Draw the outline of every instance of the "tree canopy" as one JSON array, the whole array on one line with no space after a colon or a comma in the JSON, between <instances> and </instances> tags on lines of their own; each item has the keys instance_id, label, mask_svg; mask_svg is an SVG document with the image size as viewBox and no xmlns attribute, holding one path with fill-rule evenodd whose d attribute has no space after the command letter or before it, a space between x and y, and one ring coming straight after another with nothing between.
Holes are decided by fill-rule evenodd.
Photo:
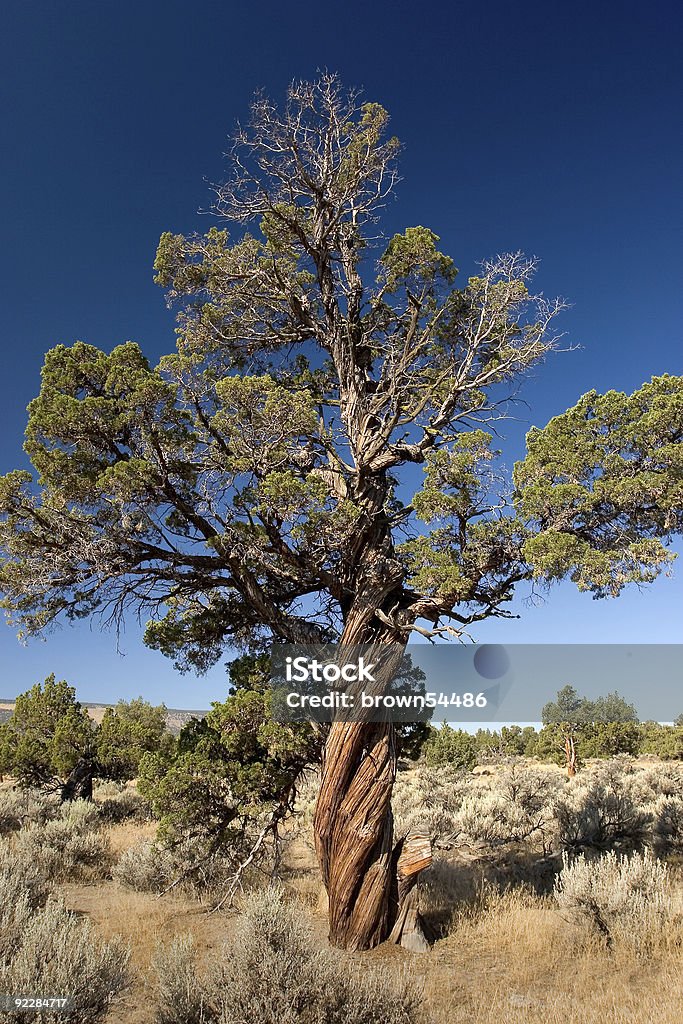
<instances>
[{"instance_id":1,"label":"tree canopy","mask_svg":"<svg viewBox=\"0 0 683 1024\"><path fill-rule=\"evenodd\" d=\"M543 725L556 724L565 724L569 727L576 727L594 722L613 723L638 722L638 717L634 705L630 704L616 691L591 699L580 695L572 685L566 685L558 691L556 699L545 704L541 713Z\"/></svg>"},{"instance_id":2,"label":"tree canopy","mask_svg":"<svg viewBox=\"0 0 683 1024\"><path fill-rule=\"evenodd\" d=\"M170 745L171 737L166 725L166 709L164 705L154 706L140 697L128 702L121 700L113 707L107 707L97 730L97 774L110 779L126 781L137 777L142 756L150 752L162 752Z\"/></svg>"},{"instance_id":3,"label":"tree canopy","mask_svg":"<svg viewBox=\"0 0 683 1024\"><path fill-rule=\"evenodd\" d=\"M7 722L0 725L0 772L14 775L23 785L64 792L69 778L81 761L91 761L95 756L96 747L95 724L77 698L75 689L64 680L57 681L52 673L44 682L35 684L31 689L17 697L12 715Z\"/></svg>"},{"instance_id":4,"label":"tree canopy","mask_svg":"<svg viewBox=\"0 0 683 1024\"><path fill-rule=\"evenodd\" d=\"M399 142L390 135L388 112L325 75L313 83L294 82L282 109L260 94L232 140L229 176L215 190L218 223L202 235L163 234L155 258L156 279L178 311L177 348L152 368L136 343L128 342L107 353L81 342L47 352L39 394L30 406L25 447L38 477L18 470L0 479L0 583L6 608L25 636L40 633L61 617L79 618L96 612L117 623L129 609L148 618L145 640L186 668L206 669L230 647L262 652L270 641L405 644L414 630L432 637L456 634L488 616L504 616L519 582L570 579L596 597L616 596L626 585L648 583L671 564L668 540L680 530L683 513L683 379L662 374L631 394L589 392L571 409L528 434L526 455L507 479L493 434L528 372L557 346L556 318L564 304L532 291L535 262L515 253L489 259L463 282L433 229L418 225L385 238L379 219L398 179ZM317 847L330 900L331 937L342 946L370 946L387 935L396 916L387 864L391 828L389 805L396 755L391 726L335 725L330 730L316 818ZM422 469L422 485L415 490L415 466Z\"/></svg>"},{"instance_id":5,"label":"tree canopy","mask_svg":"<svg viewBox=\"0 0 683 1024\"><path fill-rule=\"evenodd\" d=\"M0 725L0 774L10 774L24 786L60 792L64 800L78 796L91 797L93 777L127 781L136 777L142 755L149 751L162 752L168 749L172 738L166 730L166 709L162 706L154 707L141 698L129 702L121 701L113 708L106 708L101 722L98 726L77 698L75 688L52 675L17 697L13 711L8 720Z\"/></svg>"},{"instance_id":6,"label":"tree canopy","mask_svg":"<svg viewBox=\"0 0 683 1024\"><path fill-rule=\"evenodd\" d=\"M385 241L375 224L397 178L398 141L388 135L386 110L344 92L333 76L293 86L284 113L261 96L234 142L231 177L217 189L216 213L238 230L234 238L219 226L200 236L162 235L155 264L156 278L179 308L177 351L152 368L133 342L117 346L108 354L82 342L54 348L46 356L39 396L30 404L25 446L39 479L19 470L3 477L0 490L5 605L27 635L41 632L59 616L81 617L98 610L117 620L129 606L151 615L145 639L186 666L208 667L230 643L251 646L268 638L313 642L338 636L359 593L381 572L391 596L373 606L369 622L387 619L403 635L424 619L436 630L504 612L516 583L531 576L551 580L567 576L598 596L618 593L627 583L651 580L672 559L664 542L681 527L683 396L681 379L663 375L631 395L590 393L543 429L531 429L526 458L516 467L513 492L495 469L497 454L485 425L501 417L518 379L556 345L555 318L563 304L530 292L534 263L517 254L493 259L463 284L431 229L416 226ZM424 485L408 500L397 486L397 473L412 464L424 466Z\"/></svg>"}]
</instances>

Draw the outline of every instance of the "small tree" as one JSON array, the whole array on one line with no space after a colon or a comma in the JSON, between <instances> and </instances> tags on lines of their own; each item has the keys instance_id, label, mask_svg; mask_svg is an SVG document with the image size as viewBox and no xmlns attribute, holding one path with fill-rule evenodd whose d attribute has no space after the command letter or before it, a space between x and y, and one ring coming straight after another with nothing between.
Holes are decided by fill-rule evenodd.
<instances>
[{"instance_id":1,"label":"small tree","mask_svg":"<svg viewBox=\"0 0 683 1024\"><path fill-rule=\"evenodd\" d=\"M489 616L504 615L519 581L569 579L596 596L617 596L627 584L651 582L672 559L664 544L682 525L680 461L683 380L664 374L632 394L589 392L571 409L527 435L527 455L508 480L486 426L503 418L524 377L556 346L555 318L564 305L531 291L535 263L516 253L488 260L462 284L436 233L419 225L385 239L377 223L397 179L398 140L388 135L388 112L325 75L315 83L293 83L283 110L259 95L230 152L231 172L216 192L216 213L232 228L213 227L203 236L162 235L156 261L157 280L179 306L178 349L154 370L132 342L105 353L89 345L59 346L46 356L40 395L30 405L26 447L40 480L18 470L0 480L1 585L7 607L27 635L39 633L59 616L81 617L96 612L117 623L129 607L150 616L145 640L181 665L205 668L223 657L226 646L265 647L269 642L378 644L397 665L412 632L448 637ZM397 753L392 724L334 722L328 734L314 825L322 878L329 894L331 942L355 950L402 934L401 846L394 848L390 805ZM399 485L414 487L415 466L423 469L423 484L411 498Z\"/></svg>"},{"instance_id":2,"label":"small tree","mask_svg":"<svg viewBox=\"0 0 683 1024\"><path fill-rule=\"evenodd\" d=\"M449 765L463 769L471 769L476 762L477 754L477 742L474 736L462 730L456 730L444 722L440 728L433 729L428 739L424 745L424 754L426 762L429 766Z\"/></svg>"},{"instance_id":3,"label":"small tree","mask_svg":"<svg viewBox=\"0 0 683 1024\"><path fill-rule=\"evenodd\" d=\"M141 759L144 754L162 751L172 743L172 738L166 727L166 709L164 705L154 707L140 697L129 702L119 701L115 707L107 707L97 732L97 772L99 776L120 781L129 781L137 776Z\"/></svg>"},{"instance_id":4,"label":"small tree","mask_svg":"<svg viewBox=\"0 0 683 1024\"><path fill-rule=\"evenodd\" d=\"M93 777L126 781L136 777L141 758L145 752L166 750L173 739L165 728L165 708L152 706L140 698L127 703L121 700L115 707L106 709L101 723L98 727L77 699L75 688L51 674L45 681L18 697L11 718L0 726L0 771L16 776L22 786L60 791L62 800L92 797Z\"/></svg>"},{"instance_id":5,"label":"small tree","mask_svg":"<svg viewBox=\"0 0 683 1024\"><path fill-rule=\"evenodd\" d=\"M4 771L16 777L22 786L43 788L60 792L63 800L92 797L92 782L97 745L95 725L76 697L75 688L51 674L42 684L38 683L25 693L17 697L12 717L0 727L0 749Z\"/></svg>"},{"instance_id":6,"label":"small tree","mask_svg":"<svg viewBox=\"0 0 683 1024\"><path fill-rule=\"evenodd\" d=\"M575 775L579 762L576 743L579 737L589 744L584 751L585 756L609 756L619 752L636 753L639 741L639 732L634 723L638 721L635 707L630 704L615 691L593 700L580 696L574 687L567 685L558 691L556 700L547 703L542 710L542 721L545 726L555 725L559 728L564 746L566 768L569 776ZM618 723L631 724L631 728L615 728Z\"/></svg>"},{"instance_id":7,"label":"small tree","mask_svg":"<svg viewBox=\"0 0 683 1024\"><path fill-rule=\"evenodd\" d=\"M279 825L293 808L297 780L305 769L319 761L323 736L307 723L281 725L274 722L270 713L271 697L266 658L246 656L230 664L231 693L224 702L215 702L205 719L193 719L182 729L176 744L141 757L139 788L150 801L160 823L159 834L162 841L172 847L186 846L191 852L188 870L217 854L229 855L237 865L258 842L258 854L268 850L263 838L267 835L277 845Z\"/></svg>"}]
</instances>

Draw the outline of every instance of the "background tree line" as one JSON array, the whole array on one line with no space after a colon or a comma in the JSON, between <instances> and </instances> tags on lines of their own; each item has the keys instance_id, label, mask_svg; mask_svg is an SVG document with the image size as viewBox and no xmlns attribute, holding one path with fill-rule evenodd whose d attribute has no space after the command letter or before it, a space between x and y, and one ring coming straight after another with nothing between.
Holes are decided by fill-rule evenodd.
<instances>
[{"instance_id":1,"label":"background tree line","mask_svg":"<svg viewBox=\"0 0 683 1024\"><path fill-rule=\"evenodd\" d=\"M94 778L122 781L136 780L152 802L167 839L203 836L210 845L227 844L234 822L271 804L281 818L291 809L302 774L320 764L326 728L305 723L280 724L272 721L267 661L263 656L242 656L229 665L229 694L223 702L214 702L208 715L191 718L176 737L167 727L167 709L139 698L107 707L98 725L79 701L74 687L52 675L18 697L13 711L0 726L0 773L16 778L21 785L60 792L64 800L90 796ZM614 757L619 754L657 756L665 760L683 760L683 714L672 724L638 721L635 709L615 691L594 701L579 695L574 687L566 686L541 710L542 728L514 724L472 732L444 723L438 727L423 723L402 727L402 756L434 766L445 764L468 770L479 761L504 757L524 757L564 764L566 731L572 730L581 759Z\"/></svg>"},{"instance_id":2,"label":"background tree line","mask_svg":"<svg viewBox=\"0 0 683 1024\"><path fill-rule=\"evenodd\" d=\"M555 700L547 703L541 711L542 727L512 725L502 726L500 730L480 729L473 733L444 724L438 729L432 728L424 746L425 760L431 765L447 764L462 768L470 768L481 759L501 757L527 757L567 765L566 741L569 736L575 744L578 763L588 758L608 758L620 754L637 755L654 755L666 760L683 760L683 713L670 725L651 721L639 722L635 708L616 692L593 700L580 696L574 687L567 685L559 691Z\"/></svg>"}]
</instances>

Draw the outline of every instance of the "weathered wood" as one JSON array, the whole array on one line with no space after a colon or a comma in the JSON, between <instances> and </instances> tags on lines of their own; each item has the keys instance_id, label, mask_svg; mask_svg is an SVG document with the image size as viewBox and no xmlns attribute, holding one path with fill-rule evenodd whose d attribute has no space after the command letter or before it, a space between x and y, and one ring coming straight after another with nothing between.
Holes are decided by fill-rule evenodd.
<instances>
[{"instance_id":1,"label":"weathered wood","mask_svg":"<svg viewBox=\"0 0 683 1024\"><path fill-rule=\"evenodd\" d=\"M432 852L431 841L426 833L412 832L405 837L397 864L398 875L400 879L406 879L422 871L430 866L432 862Z\"/></svg>"},{"instance_id":2,"label":"weathered wood","mask_svg":"<svg viewBox=\"0 0 683 1024\"><path fill-rule=\"evenodd\" d=\"M405 837L394 847L391 795L396 773L397 758L393 725L387 722L337 722L332 723L324 754L320 789L314 820L316 848L329 903L329 939L332 944L351 950L372 948L388 938L403 911L403 903L417 880L418 874L432 860L423 836L407 844ZM390 636L377 654L386 684L394 675L402 661L405 644ZM417 916L413 921L415 933L420 929ZM349 629L345 636L355 638ZM380 673L375 674L381 687Z\"/></svg>"},{"instance_id":3,"label":"weathered wood","mask_svg":"<svg viewBox=\"0 0 683 1024\"><path fill-rule=\"evenodd\" d=\"M574 740L573 736L569 734L565 736L565 746L566 768L568 777L571 778L576 775L577 767L577 757Z\"/></svg>"},{"instance_id":4,"label":"weathered wood","mask_svg":"<svg viewBox=\"0 0 683 1024\"><path fill-rule=\"evenodd\" d=\"M425 833L413 832L408 834L397 843L395 848L397 884L396 914L389 940L396 943L413 952L423 952L429 950L430 946L419 910L419 898L416 884L420 873L431 865L432 861L431 841Z\"/></svg>"}]
</instances>

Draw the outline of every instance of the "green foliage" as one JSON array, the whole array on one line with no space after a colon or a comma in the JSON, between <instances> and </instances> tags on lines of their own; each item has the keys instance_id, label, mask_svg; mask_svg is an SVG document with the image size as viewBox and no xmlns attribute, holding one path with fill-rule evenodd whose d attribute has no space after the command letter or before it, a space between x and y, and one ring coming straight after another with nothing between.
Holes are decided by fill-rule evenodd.
<instances>
[{"instance_id":1,"label":"green foliage","mask_svg":"<svg viewBox=\"0 0 683 1024\"><path fill-rule=\"evenodd\" d=\"M638 723L634 722L612 721L598 721L584 725L581 729L578 737L581 756L585 758L607 758L622 754L636 756L640 753L642 744L641 729Z\"/></svg>"},{"instance_id":2,"label":"green foliage","mask_svg":"<svg viewBox=\"0 0 683 1024\"><path fill-rule=\"evenodd\" d=\"M665 760L683 760L683 725L668 726L653 722L645 722L641 727L641 752L645 754L653 754Z\"/></svg>"},{"instance_id":3,"label":"green foliage","mask_svg":"<svg viewBox=\"0 0 683 1024\"><path fill-rule=\"evenodd\" d=\"M62 681L57 682L53 673L45 681L18 697L11 718L0 726L0 771L15 776L22 786L60 790L67 797L69 779L79 772L88 783L88 793L94 776L125 781L136 777L141 757L147 752L164 753L172 744L172 738L165 728L165 707L153 707L141 698L128 702L120 701L115 708L106 708L101 724L97 727L77 698L75 688Z\"/></svg>"},{"instance_id":4,"label":"green foliage","mask_svg":"<svg viewBox=\"0 0 683 1024\"><path fill-rule=\"evenodd\" d=\"M615 691L594 700L580 696L574 687L568 684L558 691L556 700L547 703L542 710L543 728L530 748L534 756L550 759L559 764L565 763L565 742L568 736L573 738L578 756L582 759L593 757L604 758L622 754L637 755L641 746L641 733L635 708Z\"/></svg>"},{"instance_id":5,"label":"green foliage","mask_svg":"<svg viewBox=\"0 0 683 1024\"><path fill-rule=\"evenodd\" d=\"M321 738L307 723L282 725L272 721L267 659L246 656L231 663L230 674L233 691L223 703L215 702L205 719L192 721L181 730L176 749L144 755L141 759L139 789L150 801L160 824L160 838L170 846L186 841L196 842L203 852L240 845L249 822L269 813L283 818L293 803L296 782L303 770L319 761Z\"/></svg>"},{"instance_id":6,"label":"green foliage","mask_svg":"<svg viewBox=\"0 0 683 1024\"><path fill-rule=\"evenodd\" d=\"M394 235L381 259L382 265L385 269L388 288L393 292L398 290L399 285L411 287L417 291L424 280L434 284L440 281L450 284L455 280L457 271L451 258L439 252L435 246L440 238L429 229L419 226L406 229L404 233Z\"/></svg>"},{"instance_id":7,"label":"green foliage","mask_svg":"<svg viewBox=\"0 0 683 1024\"><path fill-rule=\"evenodd\" d=\"M527 751L528 755L546 761L562 765L566 764L565 749L565 730L558 724L544 725L536 734L534 738L529 744Z\"/></svg>"},{"instance_id":8,"label":"green foliage","mask_svg":"<svg viewBox=\"0 0 683 1024\"><path fill-rule=\"evenodd\" d=\"M456 768L470 770L476 762L477 752L477 744L474 736L462 730L456 729L444 722L439 729L433 729L423 748L426 763L430 766L450 765Z\"/></svg>"},{"instance_id":9,"label":"green foliage","mask_svg":"<svg viewBox=\"0 0 683 1024\"><path fill-rule=\"evenodd\" d=\"M544 724L565 724L573 726L585 725L589 723L616 723L637 722L637 714L634 706L630 704L615 691L594 700L580 696L574 687L567 685L558 691L556 701L547 703L543 708L541 715Z\"/></svg>"},{"instance_id":10,"label":"green foliage","mask_svg":"<svg viewBox=\"0 0 683 1024\"><path fill-rule=\"evenodd\" d=\"M523 756L528 754L530 746L534 741L536 736L536 730L531 726L522 727L518 725L503 726L501 730L501 746L504 753L509 755L518 756Z\"/></svg>"},{"instance_id":11,"label":"green foliage","mask_svg":"<svg viewBox=\"0 0 683 1024\"><path fill-rule=\"evenodd\" d=\"M129 607L150 617L144 640L186 668L204 670L221 659L227 646L253 651L273 640L322 643L337 639L351 620L366 638L398 613L401 634L419 621L463 625L506 612L520 580L568 578L599 597L651 579L671 564L666 542L681 527L683 381L673 376L656 377L632 395L589 393L572 409L527 436L528 456L514 468L514 504L502 465L482 424L500 411L521 380L554 346L553 324L563 305L529 291L535 264L517 253L483 264L481 272L460 286L452 259L438 250L438 234L424 226L409 227L378 250L376 223L397 175L398 142L388 134L388 114L378 103L361 103L331 75L314 81L292 84L284 110L257 97L248 126L236 133L234 174L217 191L216 211L231 228L211 228L202 237L163 233L155 261L156 280L178 307L177 349L152 368L137 345L129 342L105 352L82 342L47 352L39 395L30 403L25 446L36 473L11 472L0 480L0 583L7 612L25 635L39 634L57 619L101 614L116 623ZM407 505L396 497L415 464L425 467L424 485ZM369 565L381 562L382 593L375 593Z\"/></svg>"},{"instance_id":12,"label":"green foliage","mask_svg":"<svg viewBox=\"0 0 683 1024\"><path fill-rule=\"evenodd\" d=\"M25 693L17 697L13 714L9 720L0 726L0 757L3 771L15 776L22 786L31 787L61 788L72 771L82 759L91 760L95 757L95 727L87 712L76 698L76 691L63 680L58 682L52 673L43 684L38 683Z\"/></svg>"},{"instance_id":13,"label":"green foliage","mask_svg":"<svg viewBox=\"0 0 683 1024\"><path fill-rule=\"evenodd\" d=\"M591 590L597 598L617 594L629 583L651 582L675 557L665 546L667 539L680 532L683 519L683 378L665 375L656 377L630 396L610 390L604 396L590 391L573 408L552 420L542 431L534 427L527 436L527 457L514 468L518 512L534 528L523 549L535 576L550 580L570 577L581 590Z\"/></svg>"},{"instance_id":14,"label":"green foliage","mask_svg":"<svg viewBox=\"0 0 683 1024\"><path fill-rule=\"evenodd\" d=\"M154 707L140 697L129 702L119 701L114 708L106 708L97 732L97 774L101 777L127 782L137 776L141 758L146 753L162 752L173 744L172 736L166 730L166 709L163 705Z\"/></svg>"}]
</instances>

